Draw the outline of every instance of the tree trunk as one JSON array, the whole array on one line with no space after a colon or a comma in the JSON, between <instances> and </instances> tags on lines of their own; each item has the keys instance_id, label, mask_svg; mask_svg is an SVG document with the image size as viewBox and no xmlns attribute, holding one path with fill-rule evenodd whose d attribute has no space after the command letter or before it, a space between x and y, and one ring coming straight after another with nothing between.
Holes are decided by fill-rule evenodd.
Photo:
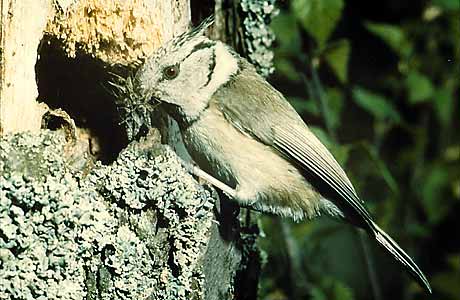
<instances>
[{"instance_id":1,"label":"tree trunk","mask_svg":"<svg viewBox=\"0 0 460 300\"><path fill-rule=\"evenodd\" d=\"M49 0L1 0L0 63L0 135L11 132L17 132L30 130L36 132L40 129L42 115L44 110L36 101L38 94L34 69L36 61L36 50L42 37L51 9L51 4Z\"/></svg>"},{"instance_id":2,"label":"tree trunk","mask_svg":"<svg viewBox=\"0 0 460 300\"><path fill-rule=\"evenodd\" d=\"M259 253L255 243L258 231L256 226L240 223L237 209L230 201L221 200L212 188L199 185L182 167L177 156L168 145L161 145L161 136L158 130L151 130L138 141L130 143L125 130L119 124L117 108L112 95L107 91L112 72L125 74L130 72L162 43L189 26L191 15L189 1L119 0L1 0L0 172L0 299L255 299L259 269Z\"/></svg>"}]
</instances>

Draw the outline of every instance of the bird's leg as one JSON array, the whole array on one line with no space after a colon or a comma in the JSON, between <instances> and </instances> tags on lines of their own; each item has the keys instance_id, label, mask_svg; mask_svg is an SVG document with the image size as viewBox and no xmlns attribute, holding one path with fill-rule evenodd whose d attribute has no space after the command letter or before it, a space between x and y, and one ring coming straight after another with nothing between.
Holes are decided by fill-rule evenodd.
<instances>
[{"instance_id":1,"label":"bird's leg","mask_svg":"<svg viewBox=\"0 0 460 300\"><path fill-rule=\"evenodd\" d=\"M229 198L237 203L240 207L258 211L253 206L254 202L246 201L243 202L238 200L241 198L237 190L232 188L219 180L215 178L211 175L202 170L197 166L190 163L183 162L184 167L192 174L206 181L215 187L219 189L225 193Z\"/></svg>"},{"instance_id":2,"label":"bird's leg","mask_svg":"<svg viewBox=\"0 0 460 300\"><path fill-rule=\"evenodd\" d=\"M196 166L189 163L187 164L186 162L185 167L191 174L203 179L215 187L223 191L228 196L232 199L237 199L236 196L236 190L234 189L222 182L210 175Z\"/></svg>"}]
</instances>

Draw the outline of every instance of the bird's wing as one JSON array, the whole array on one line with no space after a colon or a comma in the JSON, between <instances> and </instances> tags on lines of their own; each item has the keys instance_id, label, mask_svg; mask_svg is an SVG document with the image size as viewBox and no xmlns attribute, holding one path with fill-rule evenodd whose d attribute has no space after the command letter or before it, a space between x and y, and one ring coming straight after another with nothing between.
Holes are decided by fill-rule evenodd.
<instances>
[{"instance_id":1,"label":"bird's wing","mask_svg":"<svg viewBox=\"0 0 460 300\"><path fill-rule=\"evenodd\" d=\"M345 173L332 155L303 122L300 117L280 93L259 76L254 76L255 72L249 64L243 62L243 70L213 96L213 100L230 123L244 134L248 135L273 148L303 171L305 175L324 197L334 202L344 214L346 219L356 225L362 227L375 238L379 245L391 254L427 291L431 292L431 288L424 274L408 255L400 248L398 244L374 223L366 210Z\"/></svg>"},{"instance_id":2,"label":"bird's wing","mask_svg":"<svg viewBox=\"0 0 460 300\"><path fill-rule=\"evenodd\" d=\"M372 222L368 213L363 206L346 174L328 150L307 127L296 112L279 92L277 91L261 77L252 75L244 70L228 83L226 88L218 92L214 97L217 104L226 119L244 134L249 135L263 143L272 147L306 173L313 182L311 182L323 195L331 200L345 213L346 217L364 227Z\"/></svg>"}]
</instances>

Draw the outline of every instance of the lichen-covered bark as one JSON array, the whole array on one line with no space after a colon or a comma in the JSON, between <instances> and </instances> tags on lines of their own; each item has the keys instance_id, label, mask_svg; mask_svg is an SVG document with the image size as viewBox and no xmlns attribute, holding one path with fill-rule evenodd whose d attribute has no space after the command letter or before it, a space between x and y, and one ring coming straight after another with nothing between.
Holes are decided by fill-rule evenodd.
<instances>
[{"instance_id":1,"label":"lichen-covered bark","mask_svg":"<svg viewBox=\"0 0 460 300\"><path fill-rule=\"evenodd\" d=\"M4 136L0 141L0 257L0 299L126 299L232 299L233 279L242 254L236 247L221 239L213 213L214 201L209 191L201 187L183 168L169 147L158 145L158 137L154 135L143 141L131 144L111 166L96 164L88 174L74 168L75 164L66 160L64 155L67 142L61 132L43 131L36 135L27 133Z\"/></svg>"},{"instance_id":2,"label":"lichen-covered bark","mask_svg":"<svg viewBox=\"0 0 460 300\"><path fill-rule=\"evenodd\" d=\"M216 29L214 32L213 37L223 41L235 48L240 54L248 59L256 68L259 73L265 77L274 72L273 61L274 56L272 46L275 40L275 36L270 26L271 20L277 15L279 11L275 6L276 0L215 0L215 5Z\"/></svg>"},{"instance_id":3,"label":"lichen-covered bark","mask_svg":"<svg viewBox=\"0 0 460 300\"><path fill-rule=\"evenodd\" d=\"M244 34L244 45L245 53L250 62L254 64L260 74L266 77L274 72L273 61L274 55L272 49L272 45L275 40L275 35L268 25L271 21L271 19L277 15L278 11L275 6L275 0L254 1L250 0L241 0L241 9L243 12L245 17L243 22Z\"/></svg>"}]
</instances>

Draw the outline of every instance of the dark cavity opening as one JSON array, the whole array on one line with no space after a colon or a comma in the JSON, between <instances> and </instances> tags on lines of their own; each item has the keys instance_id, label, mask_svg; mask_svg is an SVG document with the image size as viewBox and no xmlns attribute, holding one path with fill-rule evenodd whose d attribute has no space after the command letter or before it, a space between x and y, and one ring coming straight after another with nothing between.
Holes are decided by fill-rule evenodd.
<instances>
[{"instance_id":1,"label":"dark cavity opening","mask_svg":"<svg viewBox=\"0 0 460 300\"><path fill-rule=\"evenodd\" d=\"M125 131L119 124L119 117L115 103L115 98L110 92L111 88L109 82L112 78L112 73L123 74L126 70L107 65L101 61L86 55L79 54L74 58L69 58L63 51L58 41L44 37L38 51L39 58L36 65L36 72L39 97L39 101L45 103L52 109L60 108L66 111L75 122L77 127L86 129L90 136L90 144L95 145L91 150L93 155L104 163L111 163L128 143Z\"/></svg>"}]
</instances>

